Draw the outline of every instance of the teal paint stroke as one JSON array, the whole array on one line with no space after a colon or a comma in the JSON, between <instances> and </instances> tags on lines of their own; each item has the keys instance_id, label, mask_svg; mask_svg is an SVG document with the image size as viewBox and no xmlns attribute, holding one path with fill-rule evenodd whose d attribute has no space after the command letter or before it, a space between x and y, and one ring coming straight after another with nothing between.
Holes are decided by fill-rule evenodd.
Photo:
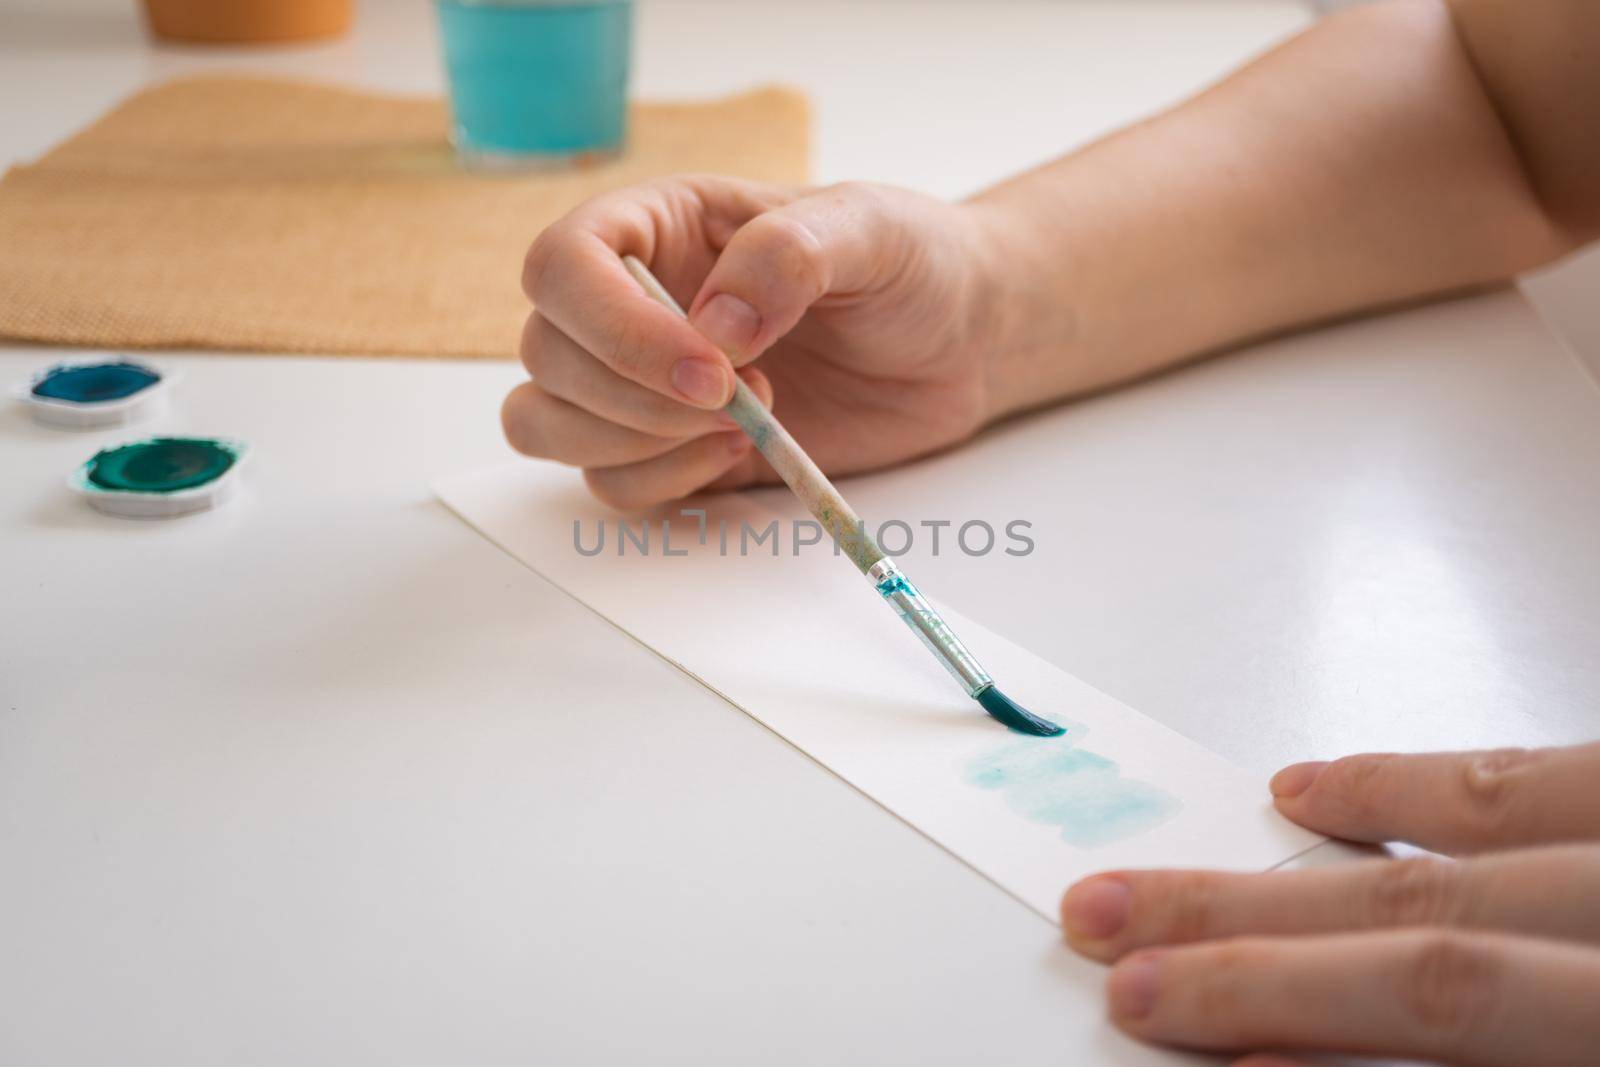
<instances>
[{"instance_id":1,"label":"teal paint stroke","mask_svg":"<svg viewBox=\"0 0 1600 1067\"><path fill-rule=\"evenodd\" d=\"M1182 807L1177 797L1149 783L1124 777L1116 762L1075 745L1086 731L1074 723L1064 737L1015 741L972 760L966 767L966 780L976 787L1000 792L1010 808L1029 820L1057 827L1063 840L1079 848L1092 848L1120 841L1146 831L1172 818Z\"/></svg>"}]
</instances>

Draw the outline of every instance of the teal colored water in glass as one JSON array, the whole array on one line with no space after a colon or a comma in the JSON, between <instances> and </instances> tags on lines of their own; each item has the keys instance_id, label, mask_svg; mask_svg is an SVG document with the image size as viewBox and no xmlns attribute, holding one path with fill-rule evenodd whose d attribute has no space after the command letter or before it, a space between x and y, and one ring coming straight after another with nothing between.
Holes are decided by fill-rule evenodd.
<instances>
[{"instance_id":1,"label":"teal colored water in glass","mask_svg":"<svg viewBox=\"0 0 1600 1067\"><path fill-rule=\"evenodd\" d=\"M466 158L483 161L556 158L618 150L625 138L632 21L632 0L596 0L592 2L506 2L502 0L436 0L451 99L456 147Z\"/></svg>"}]
</instances>

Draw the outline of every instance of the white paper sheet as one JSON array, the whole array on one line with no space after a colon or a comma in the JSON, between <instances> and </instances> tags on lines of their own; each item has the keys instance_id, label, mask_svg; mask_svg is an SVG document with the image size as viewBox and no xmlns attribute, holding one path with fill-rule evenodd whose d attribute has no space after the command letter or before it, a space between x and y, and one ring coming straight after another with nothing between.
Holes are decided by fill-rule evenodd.
<instances>
[{"instance_id":1,"label":"white paper sheet","mask_svg":"<svg viewBox=\"0 0 1600 1067\"><path fill-rule=\"evenodd\" d=\"M1322 840L1273 812L1264 785L1212 753L939 604L951 626L1014 700L1070 728L1062 739L1023 739L990 720L957 686L848 562L823 544L794 550L790 522L804 517L798 503L776 494L715 497L694 504L708 508L703 545L698 520L673 509L650 517L648 551L618 536L618 516L591 500L574 471L527 461L445 478L433 487L443 502L502 548L774 731L1051 921L1066 885L1096 870L1149 866L1267 869L1289 859ZM740 554L741 525L761 531L776 518L780 537ZM593 549L603 527L605 548L591 557L579 551ZM662 518L670 519L671 545L662 544Z\"/></svg>"}]
</instances>

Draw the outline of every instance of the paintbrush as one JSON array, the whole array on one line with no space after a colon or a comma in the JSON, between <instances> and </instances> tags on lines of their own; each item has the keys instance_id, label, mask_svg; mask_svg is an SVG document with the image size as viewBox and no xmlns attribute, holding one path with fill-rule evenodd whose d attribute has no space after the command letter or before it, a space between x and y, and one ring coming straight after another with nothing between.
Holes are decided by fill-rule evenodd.
<instances>
[{"instance_id":1,"label":"paintbrush","mask_svg":"<svg viewBox=\"0 0 1600 1067\"><path fill-rule=\"evenodd\" d=\"M1055 736L1064 732L1061 727L1028 711L1007 698L947 624L867 532L865 524L816 465L741 379L735 378L735 395L723 410L728 413L837 544L962 687L993 718L1016 731L1037 736ZM628 254L622 258L627 269L651 297L687 320L686 313L640 260Z\"/></svg>"}]
</instances>

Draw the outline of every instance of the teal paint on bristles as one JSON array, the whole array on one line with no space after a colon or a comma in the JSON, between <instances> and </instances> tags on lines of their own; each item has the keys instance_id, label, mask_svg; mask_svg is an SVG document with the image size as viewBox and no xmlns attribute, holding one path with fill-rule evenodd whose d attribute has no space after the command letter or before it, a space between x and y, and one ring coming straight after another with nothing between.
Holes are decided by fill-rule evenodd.
<instances>
[{"instance_id":1,"label":"teal paint on bristles","mask_svg":"<svg viewBox=\"0 0 1600 1067\"><path fill-rule=\"evenodd\" d=\"M864 523L826 477L742 380L735 378L735 394L725 409L844 553L963 688L994 719L1017 732L1034 736L1057 736L1065 732L1060 726L1028 711L1006 697L937 612L868 534ZM652 298L686 320L685 312L639 259L630 255L622 257L626 269Z\"/></svg>"}]
</instances>

